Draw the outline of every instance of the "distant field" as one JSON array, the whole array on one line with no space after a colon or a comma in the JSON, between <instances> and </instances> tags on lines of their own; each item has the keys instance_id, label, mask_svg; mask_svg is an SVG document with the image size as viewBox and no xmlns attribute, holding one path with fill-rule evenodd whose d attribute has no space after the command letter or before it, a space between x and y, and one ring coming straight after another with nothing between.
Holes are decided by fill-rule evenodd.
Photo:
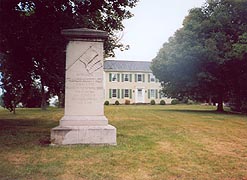
<instances>
[{"instance_id":1,"label":"distant field","mask_svg":"<svg viewBox=\"0 0 247 180\"><path fill-rule=\"evenodd\" d=\"M243 115L236 115L228 113L221 114L214 111L216 107L188 105L164 106L157 105L155 106L143 105L134 106L105 106L105 113L110 123L117 128L117 146L108 146L104 147L94 146L80 146L52 147L48 145L51 128L57 126L61 117L63 116L63 109L59 109L53 108L43 112L38 109L17 109L17 114L14 115L3 109L0 109L0 180L6 180L14 179L23 180L31 179L34 180L71 180L75 179L82 180L140 180L185 179L206 179L210 180L233 179L247 179L247 116Z\"/></svg>"}]
</instances>

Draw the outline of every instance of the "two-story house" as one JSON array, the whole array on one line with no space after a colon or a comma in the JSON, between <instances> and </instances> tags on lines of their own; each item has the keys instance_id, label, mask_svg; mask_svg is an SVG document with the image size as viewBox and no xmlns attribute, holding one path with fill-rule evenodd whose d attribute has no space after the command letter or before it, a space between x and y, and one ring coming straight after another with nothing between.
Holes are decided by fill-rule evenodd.
<instances>
[{"instance_id":1,"label":"two-story house","mask_svg":"<svg viewBox=\"0 0 247 180\"><path fill-rule=\"evenodd\" d=\"M117 99L122 105L128 100L131 104L136 103L150 103L153 99L157 103L159 103L162 98L168 105L172 100L169 98L164 98L161 91L162 87L160 82L155 77L152 73L150 67L152 62L142 61L131 61L109 60L104 61L104 78L105 100L110 102L110 104L114 104Z\"/></svg>"}]
</instances>

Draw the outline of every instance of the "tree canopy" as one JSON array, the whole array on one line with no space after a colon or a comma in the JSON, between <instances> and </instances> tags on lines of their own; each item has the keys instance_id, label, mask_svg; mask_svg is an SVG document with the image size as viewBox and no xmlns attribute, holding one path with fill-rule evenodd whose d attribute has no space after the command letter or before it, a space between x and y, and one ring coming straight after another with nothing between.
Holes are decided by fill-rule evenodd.
<instances>
[{"instance_id":1,"label":"tree canopy","mask_svg":"<svg viewBox=\"0 0 247 180\"><path fill-rule=\"evenodd\" d=\"M168 96L180 98L185 97L202 100L212 100L218 103L218 111L223 111L223 101L236 100L239 108L246 102L247 76L247 70L246 66L247 62L247 43L246 39L247 25L247 1L235 0L212 0L205 3L204 7L191 9L188 16L184 20L182 28L178 30L160 50L157 56L153 59L152 66L153 73L163 82L164 90Z\"/></svg>"},{"instance_id":2,"label":"tree canopy","mask_svg":"<svg viewBox=\"0 0 247 180\"><path fill-rule=\"evenodd\" d=\"M122 31L124 27L122 23L123 20L132 17L130 9L134 7L138 0L101 0L97 1L87 0L56 0L52 1L48 0L1 0L0 7L0 44L0 70L2 74L2 87L4 91L3 99L5 106L12 111L17 103L22 102L24 106L28 106L27 103L31 99L36 99L36 102L40 104L42 108L45 108L47 98L51 95L58 95L60 103L64 93L65 53L66 40L62 37L60 33L62 29L73 28L89 28L107 31L109 36L105 44L105 56L114 56L114 48L125 48L119 41L118 32ZM39 95L39 101L37 98Z\"/></svg>"}]
</instances>

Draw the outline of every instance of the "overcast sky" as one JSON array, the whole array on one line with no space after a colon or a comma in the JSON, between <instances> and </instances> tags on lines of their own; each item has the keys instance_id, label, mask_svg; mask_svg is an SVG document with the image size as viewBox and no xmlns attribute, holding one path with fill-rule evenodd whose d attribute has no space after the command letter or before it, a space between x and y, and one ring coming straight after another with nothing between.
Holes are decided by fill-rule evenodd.
<instances>
[{"instance_id":1,"label":"overcast sky","mask_svg":"<svg viewBox=\"0 0 247 180\"><path fill-rule=\"evenodd\" d=\"M162 46L164 42L167 42L169 37L173 35L176 30L182 27L182 23L186 15L187 16L190 9L196 7L200 7L204 4L206 0L140 0L137 6L133 9L131 11L135 16L123 22L125 27L123 34L121 42L125 44L130 45L130 49L126 51L115 50L116 56L114 59L125 60L130 60L151 61L157 54L159 50Z\"/></svg>"}]
</instances>

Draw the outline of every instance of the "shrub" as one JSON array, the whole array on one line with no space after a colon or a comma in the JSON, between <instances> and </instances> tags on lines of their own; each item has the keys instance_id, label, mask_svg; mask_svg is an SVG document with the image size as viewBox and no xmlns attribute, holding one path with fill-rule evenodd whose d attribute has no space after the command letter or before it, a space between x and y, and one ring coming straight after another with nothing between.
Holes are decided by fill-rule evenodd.
<instances>
[{"instance_id":1,"label":"shrub","mask_svg":"<svg viewBox=\"0 0 247 180\"><path fill-rule=\"evenodd\" d=\"M130 100L125 100L125 105L130 105Z\"/></svg>"},{"instance_id":2,"label":"shrub","mask_svg":"<svg viewBox=\"0 0 247 180\"><path fill-rule=\"evenodd\" d=\"M118 100L116 100L115 103L115 105L119 105L120 104Z\"/></svg>"},{"instance_id":3,"label":"shrub","mask_svg":"<svg viewBox=\"0 0 247 180\"><path fill-rule=\"evenodd\" d=\"M160 105L166 105L166 102L163 100L161 100L160 103Z\"/></svg>"},{"instance_id":4,"label":"shrub","mask_svg":"<svg viewBox=\"0 0 247 180\"><path fill-rule=\"evenodd\" d=\"M179 104L179 100L177 99L173 99L171 102L172 106L173 105Z\"/></svg>"},{"instance_id":5,"label":"shrub","mask_svg":"<svg viewBox=\"0 0 247 180\"><path fill-rule=\"evenodd\" d=\"M109 105L109 101L105 101L104 104L105 105Z\"/></svg>"},{"instance_id":6,"label":"shrub","mask_svg":"<svg viewBox=\"0 0 247 180\"><path fill-rule=\"evenodd\" d=\"M151 100L150 104L153 105L157 104L156 103L155 100Z\"/></svg>"},{"instance_id":7,"label":"shrub","mask_svg":"<svg viewBox=\"0 0 247 180\"><path fill-rule=\"evenodd\" d=\"M187 104L190 105L194 104L194 101L190 100L188 100Z\"/></svg>"},{"instance_id":8,"label":"shrub","mask_svg":"<svg viewBox=\"0 0 247 180\"><path fill-rule=\"evenodd\" d=\"M185 104L187 104L189 99L186 97L185 97L181 99L180 102L180 103Z\"/></svg>"},{"instance_id":9,"label":"shrub","mask_svg":"<svg viewBox=\"0 0 247 180\"><path fill-rule=\"evenodd\" d=\"M241 112L246 113L247 113L247 104L243 104L241 107Z\"/></svg>"}]
</instances>

